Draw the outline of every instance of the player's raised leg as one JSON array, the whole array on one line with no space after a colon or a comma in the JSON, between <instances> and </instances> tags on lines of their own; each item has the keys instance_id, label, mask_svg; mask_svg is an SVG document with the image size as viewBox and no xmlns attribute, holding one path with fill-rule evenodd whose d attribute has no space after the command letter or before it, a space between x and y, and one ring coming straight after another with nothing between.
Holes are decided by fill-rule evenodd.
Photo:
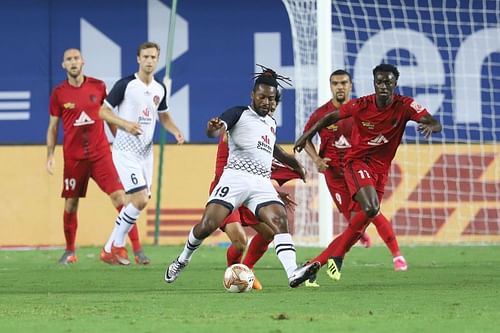
<instances>
[{"instance_id":1,"label":"player's raised leg","mask_svg":"<svg viewBox=\"0 0 500 333\"><path fill-rule=\"evenodd\" d=\"M190 231L183 250L180 254L167 268L165 272L164 278L167 283L171 283L175 281L181 272L188 264L195 251L199 248L205 238L206 238L213 233L230 213L232 210L221 203L208 203L203 214L201 221L193 227Z\"/></svg>"},{"instance_id":2,"label":"player's raised leg","mask_svg":"<svg viewBox=\"0 0 500 333\"><path fill-rule=\"evenodd\" d=\"M320 267L319 262L311 262L299 267L297 266L296 259L296 252L293 240L288 230L288 222L286 212L282 203L268 202L267 205L261 203L261 207L256 213L259 219L272 229L274 234L273 239L276 253L287 275L290 287L294 288L299 286L303 282L308 279L318 271Z\"/></svg>"}]
</instances>

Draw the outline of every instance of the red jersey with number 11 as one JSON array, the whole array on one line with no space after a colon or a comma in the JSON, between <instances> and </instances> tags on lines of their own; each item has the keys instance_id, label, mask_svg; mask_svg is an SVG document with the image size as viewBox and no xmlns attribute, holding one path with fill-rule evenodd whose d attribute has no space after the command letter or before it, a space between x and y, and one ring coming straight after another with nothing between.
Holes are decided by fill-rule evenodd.
<instances>
[{"instance_id":1,"label":"red jersey with number 11","mask_svg":"<svg viewBox=\"0 0 500 333\"><path fill-rule=\"evenodd\" d=\"M355 159L360 159L364 161L376 172L383 173L388 172L393 158L401 141L407 122L411 120L416 121L429 114L426 109L409 97L398 95L394 95L392 104L384 108L380 109L376 106L375 98L375 94L352 100L346 104L342 105L339 110L341 118L352 116L353 120L353 129L351 137L351 141L352 147L346 155L346 162Z\"/></svg>"},{"instance_id":2,"label":"red jersey with number 11","mask_svg":"<svg viewBox=\"0 0 500 333\"><path fill-rule=\"evenodd\" d=\"M103 121L99 116L99 110L106 95L106 91L104 82L91 77L85 77L84 81L80 87L76 87L69 84L68 80L64 81L55 88L52 93L50 99L50 115L57 117L62 118L64 134L64 141L63 145L64 153L64 159L72 159L76 160L87 159L93 159L110 152L109 143L105 134Z\"/></svg>"}]
</instances>

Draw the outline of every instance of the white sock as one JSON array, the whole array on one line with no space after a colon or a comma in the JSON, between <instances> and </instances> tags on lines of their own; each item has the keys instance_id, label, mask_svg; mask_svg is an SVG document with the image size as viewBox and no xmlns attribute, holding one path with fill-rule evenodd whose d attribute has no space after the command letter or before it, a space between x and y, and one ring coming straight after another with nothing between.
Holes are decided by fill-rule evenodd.
<instances>
[{"instance_id":1,"label":"white sock","mask_svg":"<svg viewBox=\"0 0 500 333\"><path fill-rule=\"evenodd\" d=\"M202 240L198 239L194 236L193 232L194 226L190 231L189 235L183 250L178 259L181 262L189 262L193 254L203 242L203 238Z\"/></svg>"},{"instance_id":2,"label":"white sock","mask_svg":"<svg viewBox=\"0 0 500 333\"><path fill-rule=\"evenodd\" d=\"M291 235L288 233L284 233L280 234L275 234L273 239L276 253L279 259L287 274L288 278L290 278L297 267L296 260L296 254L294 244Z\"/></svg>"},{"instance_id":3,"label":"white sock","mask_svg":"<svg viewBox=\"0 0 500 333\"><path fill-rule=\"evenodd\" d=\"M122 209L116 221L117 226L118 225L114 238L113 242L116 247L121 247L125 246L125 240L127 235L131 228L135 225L136 221L139 216L141 211L136 208L132 203L130 203L123 209Z\"/></svg>"},{"instance_id":4,"label":"white sock","mask_svg":"<svg viewBox=\"0 0 500 333\"><path fill-rule=\"evenodd\" d=\"M104 246L104 248L105 252L110 253L111 253L111 249L113 244L114 239L116 235L119 226L120 225L115 222L115 225L113 230L109 238Z\"/></svg>"}]
</instances>

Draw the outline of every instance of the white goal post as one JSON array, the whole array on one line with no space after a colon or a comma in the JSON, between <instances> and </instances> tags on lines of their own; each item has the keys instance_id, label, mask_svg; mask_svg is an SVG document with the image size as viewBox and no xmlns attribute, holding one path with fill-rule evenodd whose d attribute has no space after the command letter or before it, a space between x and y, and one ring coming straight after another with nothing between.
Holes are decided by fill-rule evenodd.
<instances>
[{"instance_id":1,"label":"white goal post","mask_svg":"<svg viewBox=\"0 0 500 333\"><path fill-rule=\"evenodd\" d=\"M400 94L411 96L443 123L443 132L427 141L416 131L416 127L410 123L394 161L382 206L384 213L391 221L401 244L454 243L500 243L500 149L498 144L500 133L500 2L492 0L417 0L411 3L401 0L283 0L290 20L294 55L296 107L296 137L300 136L311 112L331 98L327 78L334 69L345 69L352 74L354 83L353 98L373 93L372 68L383 61L397 66L401 74L398 84ZM347 225L333 207L329 192L304 151L299 157L308 170L307 184L296 183L296 199L298 203L292 229L297 245L324 246ZM369 232L377 243L375 228L368 228Z\"/></svg>"}]
</instances>

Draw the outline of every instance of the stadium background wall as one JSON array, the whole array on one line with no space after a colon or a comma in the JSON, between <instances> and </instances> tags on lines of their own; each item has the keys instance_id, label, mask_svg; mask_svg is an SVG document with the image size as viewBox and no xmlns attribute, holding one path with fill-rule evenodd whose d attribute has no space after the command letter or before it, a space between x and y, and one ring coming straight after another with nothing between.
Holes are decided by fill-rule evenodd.
<instances>
[{"instance_id":1,"label":"stadium background wall","mask_svg":"<svg viewBox=\"0 0 500 333\"><path fill-rule=\"evenodd\" d=\"M388 217L396 217L395 228L402 244L435 243L469 243L500 242L500 233L494 220L488 226L482 217L485 213L481 207L489 207L496 212L497 197L481 199L473 198L466 206L449 197L444 201L431 193L424 197L412 198L416 187L425 187L427 176L445 155L440 147L435 149L431 146L405 145L398 151L392 172L393 183L388 186L392 191L386 195L382 208ZM62 148L57 149L56 174L50 177L45 170L45 146L0 146L0 153L3 162L0 166L2 181L0 221L3 232L0 232L0 247L18 246L63 245L62 218L63 200L60 196L62 185ZM166 160L164 170L164 183L162 188L160 244L180 244L184 241L190 227L198 222L208 195L208 187L213 177L216 149L216 145L167 145L166 150ZM78 246L103 244L113 225L116 214L107 196L91 181L86 198L81 201L77 242ZM440 186L448 188L456 184L471 188L487 188L495 185L492 181L499 178L494 173L500 161L495 155L482 174L462 174L453 179L453 183L444 183ZM145 243L153 243L155 196L148 205L147 214L143 213L138 222ZM420 227L420 235L412 234L412 225L417 219L412 214L422 214L431 209L443 211L443 218L423 220L424 228ZM459 160L468 161L475 157L474 148L453 146L448 149ZM228 242L226 236L219 232L208 239L208 243ZM418 168L402 162L410 157L421 156ZM334 229L336 233L344 226L342 220L336 215ZM293 193L293 183L284 190ZM291 151L291 145L284 145L285 149ZM375 230L371 227L367 230L374 235ZM493 151L499 147L485 147ZM379 238L375 236L373 241L380 242ZM423 188L419 193L429 193ZM290 225L293 231L293 219ZM155 147L156 156L159 149Z\"/></svg>"}]
</instances>

